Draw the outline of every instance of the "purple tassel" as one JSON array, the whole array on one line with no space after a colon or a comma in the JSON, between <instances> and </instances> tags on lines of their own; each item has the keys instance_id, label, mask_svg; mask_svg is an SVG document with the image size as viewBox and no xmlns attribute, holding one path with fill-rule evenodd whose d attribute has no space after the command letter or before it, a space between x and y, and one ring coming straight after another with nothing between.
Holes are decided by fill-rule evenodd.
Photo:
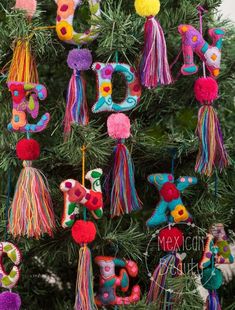
<instances>
[{"instance_id":1,"label":"purple tassel","mask_svg":"<svg viewBox=\"0 0 235 310\"><path fill-rule=\"evenodd\" d=\"M141 209L142 203L139 198L135 188L134 167L132 159L128 150L126 146L120 141L117 145L114 150L114 166L112 172L112 179L111 202L111 217L120 216L124 214L128 214L134 211Z\"/></svg>"},{"instance_id":2,"label":"purple tassel","mask_svg":"<svg viewBox=\"0 0 235 310\"><path fill-rule=\"evenodd\" d=\"M209 291L209 294L207 298L206 307L207 310L220 310L222 309L220 303L218 295L216 291L217 290L211 290L213 291Z\"/></svg>"},{"instance_id":3,"label":"purple tassel","mask_svg":"<svg viewBox=\"0 0 235 310\"><path fill-rule=\"evenodd\" d=\"M147 18L145 25L145 42L144 49L140 66L141 77L141 81L142 85L148 88L155 88L159 85L168 85L173 82L167 57L167 51L165 39L163 31L159 23L153 16Z\"/></svg>"}]
</instances>

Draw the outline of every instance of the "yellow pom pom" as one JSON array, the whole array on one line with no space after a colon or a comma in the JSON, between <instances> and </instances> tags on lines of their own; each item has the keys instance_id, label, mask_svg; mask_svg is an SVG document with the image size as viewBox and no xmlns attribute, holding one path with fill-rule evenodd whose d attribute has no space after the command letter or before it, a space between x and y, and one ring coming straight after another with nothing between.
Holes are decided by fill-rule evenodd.
<instances>
[{"instance_id":1,"label":"yellow pom pom","mask_svg":"<svg viewBox=\"0 0 235 310\"><path fill-rule=\"evenodd\" d=\"M145 17L152 16L156 16L160 10L160 1L158 0L135 0L135 8L138 15Z\"/></svg>"}]
</instances>

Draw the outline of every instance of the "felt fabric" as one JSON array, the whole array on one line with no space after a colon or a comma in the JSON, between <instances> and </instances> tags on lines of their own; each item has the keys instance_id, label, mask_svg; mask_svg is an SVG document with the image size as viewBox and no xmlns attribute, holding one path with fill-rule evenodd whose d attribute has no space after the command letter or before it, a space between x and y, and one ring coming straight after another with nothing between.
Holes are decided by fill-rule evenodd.
<instances>
[{"instance_id":1,"label":"felt fabric","mask_svg":"<svg viewBox=\"0 0 235 310\"><path fill-rule=\"evenodd\" d=\"M226 32L222 29L217 28L213 28L209 30L209 35L212 39L212 44L207 43L203 37L200 32L190 25L186 25L182 24L178 28L180 34L182 38L182 47L184 59L184 64L181 69L181 73L184 75L191 75L197 73L198 69L197 65L194 62L194 53L196 53L205 64L211 75L211 77L216 78L218 77L220 72L221 60L222 40Z\"/></svg>"},{"instance_id":2,"label":"felt fabric","mask_svg":"<svg viewBox=\"0 0 235 310\"><path fill-rule=\"evenodd\" d=\"M110 63L106 64L98 62L93 64L92 69L96 72L97 78L97 90L98 96L97 100L92 109L93 113L106 112L122 112L132 110L137 105L140 100L141 94L142 93L140 81L137 73L134 68L129 66L128 64L114 63ZM122 74L126 81L127 90L125 99L119 103L114 102L112 96L113 90L112 77L114 72L118 72Z\"/></svg>"},{"instance_id":3,"label":"felt fabric","mask_svg":"<svg viewBox=\"0 0 235 310\"><path fill-rule=\"evenodd\" d=\"M76 45L82 45L87 44L91 42L96 39L99 33L99 25L91 25L90 29L87 30L83 33L79 33L74 30L73 23L75 12L78 7L82 5L82 0L55 0L57 7L56 29L59 39L69 44ZM91 14L91 21L96 21L101 16L100 5L100 0L89 0L89 6Z\"/></svg>"},{"instance_id":4,"label":"felt fabric","mask_svg":"<svg viewBox=\"0 0 235 310\"><path fill-rule=\"evenodd\" d=\"M117 295L117 288L119 287L122 292L124 293L128 291L130 284L130 277L136 277L138 274L138 268L137 264L133 261L129 260L120 259L112 257L99 256L95 258L95 263L99 266L100 270L99 292L96 296L96 302L98 306L102 306L127 305L135 303L140 300L140 289L139 285L134 285L131 291L131 295L127 297L122 297ZM118 275L116 275L115 267L121 267Z\"/></svg>"}]
</instances>

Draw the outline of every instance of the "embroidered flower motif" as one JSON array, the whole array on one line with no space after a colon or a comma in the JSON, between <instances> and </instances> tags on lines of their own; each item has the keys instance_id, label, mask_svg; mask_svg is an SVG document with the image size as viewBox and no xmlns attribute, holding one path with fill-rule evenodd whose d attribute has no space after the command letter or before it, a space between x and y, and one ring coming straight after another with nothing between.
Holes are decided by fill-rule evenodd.
<instances>
[{"instance_id":1,"label":"embroidered flower motif","mask_svg":"<svg viewBox=\"0 0 235 310\"><path fill-rule=\"evenodd\" d=\"M11 92L13 101L14 103L19 104L22 102L25 97L26 91L25 93L24 86L23 84L13 83L12 83L9 88Z\"/></svg>"},{"instance_id":2,"label":"embroidered flower motif","mask_svg":"<svg viewBox=\"0 0 235 310\"><path fill-rule=\"evenodd\" d=\"M101 71L101 77L104 79L111 79L114 69L112 66L113 65L108 65L104 67Z\"/></svg>"},{"instance_id":3,"label":"embroidered flower motif","mask_svg":"<svg viewBox=\"0 0 235 310\"><path fill-rule=\"evenodd\" d=\"M132 96L140 96L141 94L141 87L137 79L136 81L130 84L129 83L130 93Z\"/></svg>"},{"instance_id":4,"label":"embroidered flower motif","mask_svg":"<svg viewBox=\"0 0 235 310\"><path fill-rule=\"evenodd\" d=\"M67 22L66 21L62 21L56 25L56 29L58 37L63 41L68 41L72 39L73 37L73 27Z\"/></svg>"},{"instance_id":5,"label":"embroidered flower motif","mask_svg":"<svg viewBox=\"0 0 235 310\"><path fill-rule=\"evenodd\" d=\"M186 209L183 205L177 205L175 209L171 212L171 214L173 217L175 222L177 223L182 221L186 221L189 217L189 215Z\"/></svg>"},{"instance_id":6,"label":"embroidered flower motif","mask_svg":"<svg viewBox=\"0 0 235 310\"><path fill-rule=\"evenodd\" d=\"M74 13L75 9L75 5L73 0L62 0L58 2L58 4L57 15L59 16L63 19L67 19L68 17Z\"/></svg>"},{"instance_id":7,"label":"embroidered flower motif","mask_svg":"<svg viewBox=\"0 0 235 310\"><path fill-rule=\"evenodd\" d=\"M18 111L15 109L13 109L13 113L12 122L11 120L12 127L14 130L18 130L26 125L27 122L26 117L26 113L22 111Z\"/></svg>"},{"instance_id":8,"label":"embroidered flower motif","mask_svg":"<svg viewBox=\"0 0 235 310\"><path fill-rule=\"evenodd\" d=\"M203 41L203 38L202 37L197 31L193 30L189 30L186 35L185 42L185 44L190 46L194 48L196 48L201 45L202 45Z\"/></svg>"},{"instance_id":9,"label":"embroidered flower motif","mask_svg":"<svg viewBox=\"0 0 235 310\"><path fill-rule=\"evenodd\" d=\"M112 94L112 84L109 82L104 82L101 84L100 91L103 97L107 97L107 96Z\"/></svg>"},{"instance_id":10,"label":"embroidered flower motif","mask_svg":"<svg viewBox=\"0 0 235 310\"><path fill-rule=\"evenodd\" d=\"M176 199L179 198L180 194L178 190L175 185L169 182L168 182L163 185L161 191L160 189L160 194L166 202L171 202L171 201Z\"/></svg>"}]
</instances>

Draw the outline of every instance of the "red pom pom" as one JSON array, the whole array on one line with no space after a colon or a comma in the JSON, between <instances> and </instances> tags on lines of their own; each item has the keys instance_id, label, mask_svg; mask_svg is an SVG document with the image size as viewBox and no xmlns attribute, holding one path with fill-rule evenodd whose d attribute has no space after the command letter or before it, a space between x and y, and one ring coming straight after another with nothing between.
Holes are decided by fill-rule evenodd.
<instances>
[{"instance_id":1,"label":"red pom pom","mask_svg":"<svg viewBox=\"0 0 235 310\"><path fill-rule=\"evenodd\" d=\"M93 222L89 221L77 220L79 221L76 221L72 228L72 236L75 242L79 244L85 244L90 243L95 240L96 234L96 228Z\"/></svg>"},{"instance_id":2,"label":"red pom pom","mask_svg":"<svg viewBox=\"0 0 235 310\"><path fill-rule=\"evenodd\" d=\"M166 228L161 230L158 237L159 243L163 251L170 252L180 250L178 249L182 246L184 239L183 233L177 228L176 227L172 227L170 228Z\"/></svg>"},{"instance_id":3,"label":"red pom pom","mask_svg":"<svg viewBox=\"0 0 235 310\"><path fill-rule=\"evenodd\" d=\"M38 159L40 155L40 146L38 142L36 140L32 139L23 139L19 141L16 146L16 151L17 157L21 160L27 160L29 161Z\"/></svg>"},{"instance_id":4,"label":"red pom pom","mask_svg":"<svg viewBox=\"0 0 235 310\"><path fill-rule=\"evenodd\" d=\"M204 77L196 80L194 87L195 96L197 100L201 103L211 103L218 98L218 86L217 81L210 77L204 78Z\"/></svg>"}]
</instances>

